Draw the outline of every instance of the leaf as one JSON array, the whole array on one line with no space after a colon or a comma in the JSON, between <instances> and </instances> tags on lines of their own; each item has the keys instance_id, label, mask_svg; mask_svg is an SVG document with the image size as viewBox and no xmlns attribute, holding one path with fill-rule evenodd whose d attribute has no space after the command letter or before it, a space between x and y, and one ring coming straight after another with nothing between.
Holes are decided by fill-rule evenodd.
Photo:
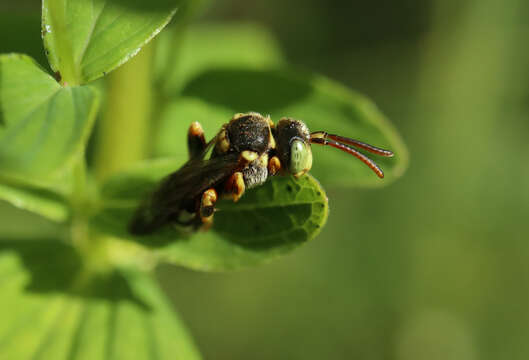
<instances>
[{"instance_id":1,"label":"leaf","mask_svg":"<svg viewBox=\"0 0 529 360\"><path fill-rule=\"evenodd\" d=\"M161 116L160 127L155 143L155 154L164 156L171 155L182 162L187 154L185 136L189 124L193 121L200 121L209 139L214 136L222 124L228 121L234 113L253 111L271 115L275 122L285 116L303 120L312 131L324 130L328 132L350 137L395 151L395 157L389 159L370 155L381 167L385 173L385 179L381 180L367 167L352 156L332 148L313 145L313 165L311 173L325 185L356 186L370 186L387 184L401 175L407 165L407 151L399 135L371 101L322 76L292 71L266 70L243 70L211 69L189 81L182 91L183 97L169 104Z\"/></svg>"},{"instance_id":2,"label":"leaf","mask_svg":"<svg viewBox=\"0 0 529 360\"><path fill-rule=\"evenodd\" d=\"M212 68L263 69L276 68L285 64L278 44L268 31L256 24L242 23L224 24L215 24L209 23L191 26L188 31L183 31L179 28L169 29L161 34L157 44L156 69L157 77L163 82L165 90L171 95L180 91L186 82L200 74L204 71Z\"/></svg>"},{"instance_id":3,"label":"leaf","mask_svg":"<svg viewBox=\"0 0 529 360\"><path fill-rule=\"evenodd\" d=\"M44 43L50 64L63 84L75 85L87 83L100 77L124 63L138 53L140 49L163 29L173 16L181 0L153 0L149 1L137 0L43 0L42 30Z\"/></svg>"},{"instance_id":4,"label":"leaf","mask_svg":"<svg viewBox=\"0 0 529 360\"><path fill-rule=\"evenodd\" d=\"M39 215L40 210L28 209L29 211L24 210L24 207L17 208L13 205L0 200L0 243L2 239L21 240L35 238L53 238L60 239L64 238L66 234L69 234L69 230L64 223L57 223L58 220L49 216L47 218ZM44 196L38 194L37 199L26 202L31 205L31 208L35 206L34 201L38 206L42 201L44 209L50 207L53 209L56 207L60 209L60 205L54 204L53 197L50 201ZM62 215L62 210L53 210L52 215L56 212ZM50 202L49 206L46 201Z\"/></svg>"},{"instance_id":5,"label":"leaf","mask_svg":"<svg viewBox=\"0 0 529 360\"><path fill-rule=\"evenodd\" d=\"M100 212L93 218L93 224L102 231L123 238L129 238L153 249L159 259L201 270L226 270L263 263L287 253L316 236L326 221L328 208L325 192L312 177L306 176L296 179L292 177L276 177L259 187L247 191L237 204L226 200L218 203L212 231L192 233L186 230L168 227L151 236L133 238L127 231L128 222L139 204L159 182L163 176L177 169L173 161L147 162L131 171L116 175L103 186Z\"/></svg>"},{"instance_id":6,"label":"leaf","mask_svg":"<svg viewBox=\"0 0 529 360\"><path fill-rule=\"evenodd\" d=\"M63 222L68 219L69 212L69 208L66 200L60 195L45 188L41 188L28 185L22 185L3 180L4 183L0 182L0 199L3 199L21 209L27 210L41 215L51 220L58 222Z\"/></svg>"},{"instance_id":7,"label":"leaf","mask_svg":"<svg viewBox=\"0 0 529 360\"><path fill-rule=\"evenodd\" d=\"M98 105L97 93L90 87L62 87L48 75L30 58L23 55L0 55L0 176L13 178L24 184L37 184L48 183L65 176L65 172L83 152L93 125ZM55 187L64 187L63 183L55 182Z\"/></svg>"},{"instance_id":8,"label":"leaf","mask_svg":"<svg viewBox=\"0 0 529 360\"><path fill-rule=\"evenodd\" d=\"M110 358L115 359L200 359L199 355L181 322L173 311L151 275L128 269L120 269L92 275L82 270L80 257L71 247L58 242L41 240L11 241L0 241L0 318L0 359L26 359L35 358L61 360L73 359L81 360Z\"/></svg>"}]
</instances>

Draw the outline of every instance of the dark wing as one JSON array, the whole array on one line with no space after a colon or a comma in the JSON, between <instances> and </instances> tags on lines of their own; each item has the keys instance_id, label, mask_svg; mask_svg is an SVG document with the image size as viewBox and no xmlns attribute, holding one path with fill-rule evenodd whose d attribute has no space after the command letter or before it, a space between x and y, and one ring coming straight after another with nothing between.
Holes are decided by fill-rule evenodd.
<instances>
[{"instance_id":1,"label":"dark wing","mask_svg":"<svg viewBox=\"0 0 529 360\"><path fill-rule=\"evenodd\" d=\"M175 220L184 209L194 209L196 199L207 189L215 187L232 174L239 169L239 154L232 153L206 160L201 156L189 161L180 169L166 177L148 200L139 207L130 223L129 230L132 234L143 235L152 233L161 227Z\"/></svg>"}]
</instances>

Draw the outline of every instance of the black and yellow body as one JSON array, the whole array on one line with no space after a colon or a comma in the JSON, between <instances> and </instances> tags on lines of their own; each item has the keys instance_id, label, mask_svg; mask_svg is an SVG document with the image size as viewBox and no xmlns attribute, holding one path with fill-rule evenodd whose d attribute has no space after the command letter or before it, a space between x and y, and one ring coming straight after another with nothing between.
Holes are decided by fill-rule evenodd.
<instances>
[{"instance_id":1,"label":"black and yellow body","mask_svg":"<svg viewBox=\"0 0 529 360\"><path fill-rule=\"evenodd\" d=\"M207 143L200 123L193 122L189 129L187 139L190 158L180 169L167 176L153 193L137 210L129 226L130 232L137 235L150 234L169 224L186 225L206 229L210 227L213 219L216 201L221 197L228 197L237 202L246 190L263 184L271 176L278 174L290 174L296 177L304 175L312 166L311 143L333 146L352 154L367 164L382 178L384 173L368 158L347 144L384 156L392 156L391 152L358 141L321 132L311 133L303 122L290 118L283 118L275 125L270 118L254 112L237 114L227 123L223 125L217 135Z\"/></svg>"}]
</instances>

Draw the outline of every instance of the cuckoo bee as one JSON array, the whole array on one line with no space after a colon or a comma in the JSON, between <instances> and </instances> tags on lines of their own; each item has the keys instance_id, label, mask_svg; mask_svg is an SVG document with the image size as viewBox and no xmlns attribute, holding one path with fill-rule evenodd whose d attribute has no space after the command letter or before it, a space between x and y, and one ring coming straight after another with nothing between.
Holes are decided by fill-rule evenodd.
<instances>
[{"instance_id":1,"label":"cuckoo bee","mask_svg":"<svg viewBox=\"0 0 529 360\"><path fill-rule=\"evenodd\" d=\"M382 179L384 175L382 170L369 158L354 148L361 149L374 154L387 157L393 156L392 152L352 139L319 131L310 133L308 128L302 121L290 118L283 118L275 125L271 119L254 112L237 114L227 123L222 126L218 134L207 143L202 128L198 122L191 123L187 137L189 159L181 168L165 178L147 201L140 206L133 217L129 227L130 232L137 235L149 234L169 224L207 228L211 225L215 209L215 204L220 197L231 198L236 203L246 190L261 185L271 176L278 174L300 177L310 170L312 165L311 144L328 145L346 152L356 157L373 170Z\"/></svg>"}]
</instances>

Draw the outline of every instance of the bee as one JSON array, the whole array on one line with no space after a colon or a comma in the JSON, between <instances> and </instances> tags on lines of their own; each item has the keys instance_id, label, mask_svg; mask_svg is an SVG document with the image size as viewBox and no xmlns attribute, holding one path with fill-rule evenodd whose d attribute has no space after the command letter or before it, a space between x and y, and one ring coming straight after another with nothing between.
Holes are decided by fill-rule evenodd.
<instances>
[{"instance_id":1,"label":"bee","mask_svg":"<svg viewBox=\"0 0 529 360\"><path fill-rule=\"evenodd\" d=\"M129 225L129 231L137 236L150 234L169 224L174 224L206 229L211 226L217 200L221 197L238 201L246 190L262 185L271 176L280 174L300 177L310 170L313 162L311 144L326 145L342 150L356 157L374 171L378 177L383 178L384 174L377 164L355 148L386 157L394 156L392 152L352 139L319 131L310 133L308 128L302 121L291 118L283 118L275 125L271 119L255 112L237 114L227 123L223 125L214 138L206 142L203 129L198 122L193 122L190 126L187 136L189 159L180 169L168 175L151 195L136 211Z\"/></svg>"}]
</instances>

